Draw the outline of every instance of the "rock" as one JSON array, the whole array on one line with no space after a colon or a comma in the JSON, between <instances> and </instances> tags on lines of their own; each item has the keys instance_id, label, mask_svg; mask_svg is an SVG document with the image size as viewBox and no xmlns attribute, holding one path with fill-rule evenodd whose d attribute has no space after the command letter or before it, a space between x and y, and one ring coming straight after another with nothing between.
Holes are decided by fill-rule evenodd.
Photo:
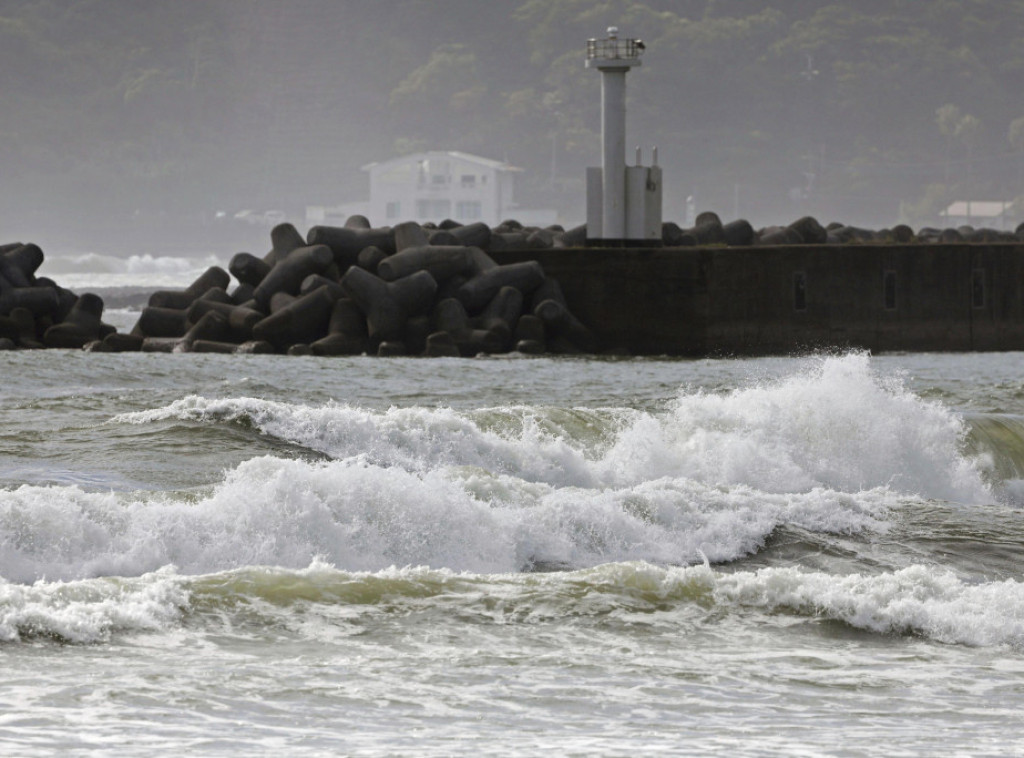
<instances>
[{"instance_id":1,"label":"rock","mask_svg":"<svg viewBox=\"0 0 1024 758\"><path fill-rule=\"evenodd\" d=\"M755 236L754 230L749 222L743 219L738 219L722 226L723 239L726 245L731 246L749 246L753 244Z\"/></svg>"},{"instance_id":2,"label":"rock","mask_svg":"<svg viewBox=\"0 0 1024 758\"><path fill-rule=\"evenodd\" d=\"M828 233L817 220L810 216L805 216L790 224L787 228L797 234L802 242L808 244L826 244L828 237Z\"/></svg>"},{"instance_id":3,"label":"rock","mask_svg":"<svg viewBox=\"0 0 1024 758\"><path fill-rule=\"evenodd\" d=\"M154 292L149 298L148 305L154 307L185 309L210 289L216 287L226 290L230 283L230 275L219 267L214 266L209 268L188 287L184 291L162 290Z\"/></svg>"},{"instance_id":4,"label":"rock","mask_svg":"<svg viewBox=\"0 0 1024 758\"><path fill-rule=\"evenodd\" d=\"M46 330L43 341L46 347L80 349L87 343L101 338L103 302L98 295L87 293L80 296L64 321Z\"/></svg>"},{"instance_id":5,"label":"rock","mask_svg":"<svg viewBox=\"0 0 1024 758\"><path fill-rule=\"evenodd\" d=\"M37 245L30 243L12 247L0 253L0 275L14 287L31 287L36 285L35 273L43 262L44 257L42 251Z\"/></svg>"},{"instance_id":6,"label":"rock","mask_svg":"<svg viewBox=\"0 0 1024 758\"><path fill-rule=\"evenodd\" d=\"M461 354L455 341L451 334L445 331L437 331L428 335L424 351L424 355L428 357L460 357Z\"/></svg>"},{"instance_id":7,"label":"rock","mask_svg":"<svg viewBox=\"0 0 1024 758\"><path fill-rule=\"evenodd\" d=\"M314 354L324 356L357 355L367 352L369 342L366 318L353 301L346 297L335 301L329 323L327 336L313 342L311 346Z\"/></svg>"},{"instance_id":8,"label":"rock","mask_svg":"<svg viewBox=\"0 0 1024 758\"><path fill-rule=\"evenodd\" d=\"M188 329L188 314L187 310L148 306L142 310L134 332L145 337L170 338L181 338Z\"/></svg>"},{"instance_id":9,"label":"rock","mask_svg":"<svg viewBox=\"0 0 1024 758\"><path fill-rule=\"evenodd\" d=\"M287 257L272 268L255 289L253 297L262 309L269 310L270 301L274 294L282 292L292 295L298 295L303 280L310 275L322 273L334 260L334 256L329 247L322 245L311 245L293 250Z\"/></svg>"},{"instance_id":10,"label":"rock","mask_svg":"<svg viewBox=\"0 0 1024 758\"><path fill-rule=\"evenodd\" d=\"M279 350L283 351L297 343L311 343L327 335L327 330L336 299L327 287L322 287L298 299L259 322L253 328L252 333L254 339L271 343Z\"/></svg>"},{"instance_id":11,"label":"rock","mask_svg":"<svg viewBox=\"0 0 1024 758\"><path fill-rule=\"evenodd\" d=\"M378 247L390 255L396 251L394 231L390 229L356 229L341 227L313 226L307 234L307 245L327 245L333 253L335 262L342 274L351 266L355 265L359 254L363 249L372 245Z\"/></svg>"},{"instance_id":12,"label":"rock","mask_svg":"<svg viewBox=\"0 0 1024 758\"><path fill-rule=\"evenodd\" d=\"M470 272L472 264L469 248L461 246L440 246L425 245L405 248L393 255L385 258L379 262L377 269L378 276L385 281L390 282L420 271L428 271L436 282L441 282L453 276Z\"/></svg>"},{"instance_id":13,"label":"rock","mask_svg":"<svg viewBox=\"0 0 1024 758\"><path fill-rule=\"evenodd\" d=\"M270 271L272 266L264 260L245 252L239 252L229 262L229 272L242 284L248 284L254 288L258 286Z\"/></svg>"},{"instance_id":14,"label":"rock","mask_svg":"<svg viewBox=\"0 0 1024 758\"><path fill-rule=\"evenodd\" d=\"M264 257L264 261L271 269L297 249L306 246L306 242L294 226L287 222L275 226L270 233L272 245L271 249Z\"/></svg>"},{"instance_id":15,"label":"rock","mask_svg":"<svg viewBox=\"0 0 1024 758\"><path fill-rule=\"evenodd\" d=\"M496 267L477 275L461 286L456 294L457 299L463 304L470 313L477 312L490 302L502 287L511 286L519 290L524 296L529 295L544 281L543 269L535 260Z\"/></svg>"}]
</instances>

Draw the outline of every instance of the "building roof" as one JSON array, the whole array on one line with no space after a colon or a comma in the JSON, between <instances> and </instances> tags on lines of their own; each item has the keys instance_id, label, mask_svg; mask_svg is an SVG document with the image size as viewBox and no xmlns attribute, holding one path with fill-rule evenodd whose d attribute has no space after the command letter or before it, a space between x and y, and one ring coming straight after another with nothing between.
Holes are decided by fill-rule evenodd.
<instances>
[{"instance_id":1,"label":"building roof","mask_svg":"<svg viewBox=\"0 0 1024 758\"><path fill-rule=\"evenodd\" d=\"M361 171L368 171L374 168L413 162L419 162L433 158L446 158L455 159L477 164L481 166L499 171L509 171L520 172L524 170L511 165L504 161L499 161L458 151L428 151L403 156L380 162L371 162L361 167Z\"/></svg>"}]
</instances>

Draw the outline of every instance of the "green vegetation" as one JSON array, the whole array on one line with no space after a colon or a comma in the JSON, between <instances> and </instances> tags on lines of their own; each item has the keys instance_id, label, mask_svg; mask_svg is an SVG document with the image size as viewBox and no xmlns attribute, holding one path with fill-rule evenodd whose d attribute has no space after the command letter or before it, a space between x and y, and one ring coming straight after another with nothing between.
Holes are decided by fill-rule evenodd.
<instances>
[{"instance_id":1,"label":"green vegetation","mask_svg":"<svg viewBox=\"0 0 1024 758\"><path fill-rule=\"evenodd\" d=\"M1024 75L1024 0L487 0L207 0L200 2L116 0L0 0L0 221L53 212L91 216L142 213L197 214L250 207L297 209L306 204L359 200L366 192L360 165L423 147L465 150L505 159L526 169L522 196L532 203L558 206L569 223L581 221L583 168L599 161L599 76L583 67L583 43L613 24L648 43L644 66L630 75L630 128L638 142L658 146L667 174L666 217L682 220L686 195L728 217L736 210L760 223L808 214L866 223L894 223L900 206L919 224L952 198L1010 199L1024 193L1024 106L1018 94Z\"/></svg>"}]
</instances>

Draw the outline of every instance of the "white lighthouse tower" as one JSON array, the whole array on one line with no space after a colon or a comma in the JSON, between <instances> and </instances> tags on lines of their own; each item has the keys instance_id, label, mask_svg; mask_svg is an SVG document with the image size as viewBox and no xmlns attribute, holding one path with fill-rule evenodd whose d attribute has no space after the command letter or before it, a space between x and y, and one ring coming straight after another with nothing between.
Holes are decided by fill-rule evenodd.
<instances>
[{"instance_id":1,"label":"white lighthouse tower","mask_svg":"<svg viewBox=\"0 0 1024 758\"><path fill-rule=\"evenodd\" d=\"M602 76L602 164L600 168L587 168L587 230L588 244L615 244L658 245L661 240L661 171L657 165L657 149L652 150L652 166L641 166L641 149L636 150L636 165L626 167L625 126L626 73L633 67L642 65L640 58L645 48L644 43L636 39L619 39L617 27L609 27L606 39L587 40L586 67L598 69Z\"/></svg>"}]
</instances>

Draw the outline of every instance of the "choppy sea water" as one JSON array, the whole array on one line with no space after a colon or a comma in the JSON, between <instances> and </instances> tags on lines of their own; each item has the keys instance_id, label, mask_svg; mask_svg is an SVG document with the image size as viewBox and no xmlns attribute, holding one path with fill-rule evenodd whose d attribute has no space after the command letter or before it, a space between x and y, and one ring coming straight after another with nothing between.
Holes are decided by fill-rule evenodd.
<instances>
[{"instance_id":1,"label":"choppy sea water","mask_svg":"<svg viewBox=\"0 0 1024 758\"><path fill-rule=\"evenodd\" d=\"M863 354L741 360L447 359L338 359L197 355L110 355L49 351L0 354L0 753L14 755L90 754L305 755L627 755L1024 755L1024 383L1022 354L868 356Z\"/></svg>"},{"instance_id":2,"label":"choppy sea water","mask_svg":"<svg viewBox=\"0 0 1024 758\"><path fill-rule=\"evenodd\" d=\"M83 292L123 287L143 287L150 291L162 288L185 288L211 266L218 266L227 270L231 255L206 251L183 252L176 255L156 255L149 253L138 253L125 256L87 251L47 250L45 261L38 274L48 277L77 292Z\"/></svg>"}]
</instances>

